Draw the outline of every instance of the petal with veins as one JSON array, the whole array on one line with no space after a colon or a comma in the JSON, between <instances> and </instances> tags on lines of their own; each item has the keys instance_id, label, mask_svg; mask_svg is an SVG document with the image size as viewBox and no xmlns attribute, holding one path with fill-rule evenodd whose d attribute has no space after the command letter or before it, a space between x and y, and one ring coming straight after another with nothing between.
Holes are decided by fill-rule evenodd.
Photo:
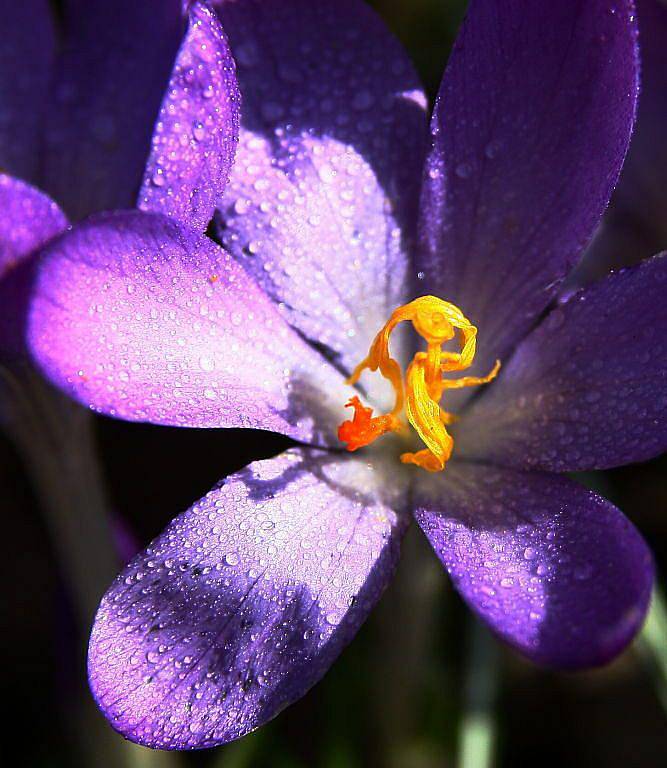
<instances>
[{"instance_id":1,"label":"petal with veins","mask_svg":"<svg viewBox=\"0 0 667 768\"><path fill-rule=\"evenodd\" d=\"M247 427L271 430L303 440L327 444L336 443L336 426L343 417L347 390L339 373L291 329L268 298L236 261L205 237L162 215L137 212L98 215L80 224L43 250L38 266L28 320L28 336L32 353L47 376L68 394L99 412L130 420L189 427Z\"/></svg>"},{"instance_id":2,"label":"petal with veins","mask_svg":"<svg viewBox=\"0 0 667 768\"><path fill-rule=\"evenodd\" d=\"M103 599L95 621L89 649L89 677L94 696L114 727L129 739L152 747L177 749L209 747L235 739L260 726L305 693L323 675L358 630L392 576L406 519L395 511L397 499L386 499L374 473L365 463L305 450L293 450L276 458L253 464L225 481L178 518L120 574Z\"/></svg>"},{"instance_id":3,"label":"petal with veins","mask_svg":"<svg viewBox=\"0 0 667 768\"><path fill-rule=\"evenodd\" d=\"M478 355L472 374L484 374L498 357L503 361L510 349L525 335L556 293L557 287L581 254L602 215L620 171L632 131L638 87L638 66L634 9L631 0L561 0L555 2L472 0L442 81L432 121L433 143L427 163L420 226L422 249L416 263L424 274L423 289L457 304L479 328Z\"/></svg>"},{"instance_id":4,"label":"petal with veins","mask_svg":"<svg viewBox=\"0 0 667 768\"><path fill-rule=\"evenodd\" d=\"M522 472L452 461L444 475L429 476L428 482L417 485L416 519L451 576L455 587L469 605L499 636L537 664L563 669L575 669L605 664L624 649L640 628L649 604L654 575L651 554L638 532L615 506L568 479L548 474Z\"/></svg>"},{"instance_id":5,"label":"petal with veins","mask_svg":"<svg viewBox=\"0 0 667 768\"><path fill-rule=\"evenodd\" d=\"M456 438L459 454L523 468L539 468L559 472L604 469L651 458L667 450L667 254L613 275L573 296L568 302L553 310L535 331L524 340L497 379L463 415Z\"/></svg>"}]
</instances>

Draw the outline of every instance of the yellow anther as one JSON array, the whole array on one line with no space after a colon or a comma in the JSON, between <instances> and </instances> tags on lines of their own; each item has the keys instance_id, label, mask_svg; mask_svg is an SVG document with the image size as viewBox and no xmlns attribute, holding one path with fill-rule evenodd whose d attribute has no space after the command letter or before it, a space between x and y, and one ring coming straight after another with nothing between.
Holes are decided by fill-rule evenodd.
<instances>
[{"instance_id":1,"label":"yellow anther","mask_svg":"<svg viewBox=\"0 0 667 768\"><path fill-rule=\"evenodd\" d=\"M396 309L375 338L366 357L356 368L348 380L349 384L355 384L364 370L377 371L392 384L395 394L395 403L390 413L373 417L372 409L364 407L358 397L353 397L347 405L354 408L353 418L340 424L338 437L352 451L369 444L386 432L406 429L399 415L405 410L406 417L426 446L424 450L401 454L402 463L412 463L430 471L438 471L444 468L452 453L454 442L445 427L457 418L440 407L440 401L445 390L485 384L494 379L500 368L500 360L496 362L491 372L485 377L463 377L459 379L445 379L442 374L464 370L470 367L475 357L477 329L455 305L433 296L424 296ZM395 327L403 321L411 321L416 332L427 342L427 349L416 353L407 369L404 382L400 365L389 353L389 338ZM458 333L460 352L442 351L442 345L456 337Z\"/></svg>"}]
</instances>

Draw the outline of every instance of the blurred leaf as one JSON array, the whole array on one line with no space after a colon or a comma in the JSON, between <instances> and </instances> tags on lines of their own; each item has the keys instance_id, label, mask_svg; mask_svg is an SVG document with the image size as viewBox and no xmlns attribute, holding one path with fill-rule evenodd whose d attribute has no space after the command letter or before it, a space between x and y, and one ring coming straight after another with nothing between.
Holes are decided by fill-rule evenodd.
<instances>
[{"instance_id":1,"label":"blurred leaf","mask_svg":"<svg viewBox=\"0 0 667 768\"><path fill-rule=\"evenodd\" d=\"M468 657L466 665L463 709L460 730L460 738L457 768L488 768L494 764L495 747L497 726L495 711L499 685L498 667L499 663L499 651L496 642L487 629L470 616L471 627L469 635L469 644Z\"/></svg>"},{"instance_id":2,"label":"blurred leaf","mask_svg":"<svg viewBox=\"0 0 667 768\"><path fill-rule=\"evenodd\" d=\"M660 587L655 586L650 609L643 629L639 639L639 646L652 673L651 677L655 685L657 694L667 715L667 603Z\"/></svg>"}]
</instances>

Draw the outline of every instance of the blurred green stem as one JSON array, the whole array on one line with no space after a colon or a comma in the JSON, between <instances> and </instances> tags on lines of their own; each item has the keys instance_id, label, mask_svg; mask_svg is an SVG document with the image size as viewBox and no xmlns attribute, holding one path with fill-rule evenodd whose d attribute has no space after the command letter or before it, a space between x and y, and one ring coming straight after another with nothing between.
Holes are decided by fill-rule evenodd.
<instances>
[{"instance_id":1,"label":"blurred green stem","mask_svg":"<svg viewBox=\"0 0 667 768\"><path fill-rule=\"evenodd\" d=\"M401 558L395 579L377 610L378 641L375 647L371 681L375 694L372 698L374 723L377 733L379 756L378 763L389 768L403 768L416 765L415 751L419 751L421 734L420 701L433 670L434 638L437 630L438 606L443 597L443 585L442 570L417 526L411 526L402 544Z\"/></svg>"},{"instance_id":2,"label":"blurred green stem","mask_svg":"<svg viewBox=\"0 0 667 768\"><path fill-rule=\"evenodd\" d=\"M656 687L657 694L666 713L667 713L667 602L661 588L656 585L653 594L650 609L643 629L639 638L639 648L652 672L651 677Z\"/></svg>"},{"instance_id":3,"label":"blurred green stem","mask_svg":"<svg viewBox=\"0 0 667 768\"><path fill-rule=\"evenodd\" d=\"M88 412L53 389L27 364L18 364L0 371L3 427L16 446L38 498L81 629L86 634L100 598L117 571L118 563L100 469L97 462L91 416Z\"/></svg>"},{"instance_id":4,"label":"blurred green stem","mask_svg":"<svg viewBox=\"0 0 667 768\"><path fill-rule=\"evenodd\" d=\"M0 426L15 445L37 496L77 620L80 638L85 642L99 600L117 572L119 564L114 543L112 526L96 451L93 423L90 413L56 391L27 363L18 362L0 366ZM87 753L86 762L111 768L153 768L177 765L175 755L155 752L125 742L107 725L96 711L91 696L85 691L81 702L72 702L75 716L73 734L82 750ZM80 650L82 677L78 682L85 684L85 645Z\"/></svg>"},{"instance_id":5,"label":"blurred green stem","mask_svg":"<svg viewBox=\"0 0 667 768\"><path fill-rule=\"evenodd\" d=\"M499 651L496 643L487 630L475 619L471 617L469 630L468 657L465 670L463 710L459 734L459 752L457 764L458 768L490 768L494 763L494 752L496 737L495 707L499 686Z\"/></svg>"}]
</instances>

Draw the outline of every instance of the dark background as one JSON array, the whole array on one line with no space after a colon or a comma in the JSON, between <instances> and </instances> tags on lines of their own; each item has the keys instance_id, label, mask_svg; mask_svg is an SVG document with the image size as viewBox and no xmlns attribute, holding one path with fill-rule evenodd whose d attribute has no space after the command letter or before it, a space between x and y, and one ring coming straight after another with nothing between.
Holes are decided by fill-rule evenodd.
<instances>
[{"instance_id":1,"label":"dark background","mask_svg":"<svg viewBox=\"0 0 667 768\"><path fill-rule=\"evenodd\" d=\"M166 756L135 747L129 754L95 708L85 686L85 632L77 625L59 564L44 523L41 510L16 452L8 441L0 435L0 487L5 525L2 562L7 604L1 633L5 714L2 747L18 766L89 766L241 768L245 766L317 767L396 766L403 768L455 765L458 734L464 702L464 669L472 621L426 544L412 531L398 577L367 624L321 684L259 732L227 747L188 755ZM499 650L496 766L588 766L656 768L667 764L667 722L657 691L661 681L637 644L608 668L583 674L559 674L538 670L505 648ZM98 417L96 427L109 496L129 537L143 547L170 519L200 497L221 477L254 459L278 453L288 441L258 432L181 430L129 424ZM377 0L374 4L408 47L432 96L435 91L465 4L457 0ZM660 571L667 563L665 459L600 474L593 482L633 520L653 548Z\"/></svg>"}]
</instances>

